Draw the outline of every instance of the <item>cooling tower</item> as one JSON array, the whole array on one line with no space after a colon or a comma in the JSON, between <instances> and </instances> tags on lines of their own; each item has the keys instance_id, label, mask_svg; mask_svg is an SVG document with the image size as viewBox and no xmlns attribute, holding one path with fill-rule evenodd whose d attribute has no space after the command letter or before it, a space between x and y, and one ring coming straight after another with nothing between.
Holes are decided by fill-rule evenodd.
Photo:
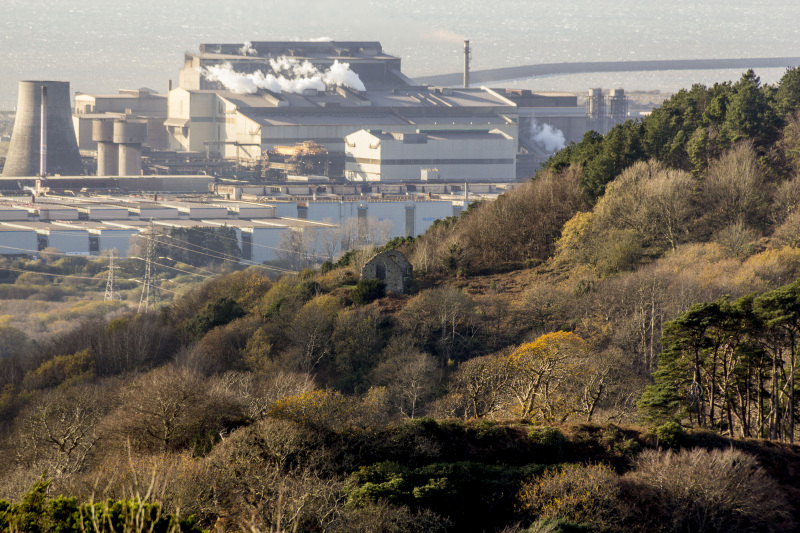
<instances>
[{"instance_id":1,"label":"cooling tower","mask_svg":"<svg viewBox=\"0 0 800 533\"><path fill-rule=\"evenodd\" d=\"M70 87L68 82L46 81L20 81L18 101L15 121L10 144L3 173L3 177L32 176L38 175L40 168L40 147L42 87L47 88L46 137L46 168L48 174L80 175L82 171L82 164L72 123L72 116L70 104Z\"/></svg>"}]
</instances>

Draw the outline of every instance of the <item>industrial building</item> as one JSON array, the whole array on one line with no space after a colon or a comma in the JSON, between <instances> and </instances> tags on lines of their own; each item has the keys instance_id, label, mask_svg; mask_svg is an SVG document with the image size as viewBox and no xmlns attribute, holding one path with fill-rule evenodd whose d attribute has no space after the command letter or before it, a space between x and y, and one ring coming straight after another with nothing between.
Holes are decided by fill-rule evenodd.
<instances>
[{"instance_id":1,"label":"industrial building","mask_svg":"<svg viewBox=\"0 0 800 533\"><path fill-rule=\"evenodd\" d=\"M412 88L370 91L363 93L341 88L325 92L308 91L303 94L275 94L268 91L247 95L217 90L189 90L178 88L169 94L169 117L165 123L170 135L170 149L179 151L206 152L213 156L229 158L259 159L264 151L277 146L312 141L332 152L345 152L344 137L362 129L378 129L403 133L415 133L419 130L432 131L463 131L486 132L497 129L517 139L517 109L514 103L494 91L485 88L453 89Z\"/></svg>"},{"instance_id":2,"label":"industrial building","mask_svg":"<svg viewBox=\"0 0 800 533\"><path fill-rule=\"evenodd\" d=\"M361 130L345 137L346 152L345 176L350 181L388 181L403 182L423 180L478 181L511 181L515 179L515 163L517 144L514 138L499 130L483 131L441 131L430 133L404 133L370 130Z\"/></svg>"},{"instance_id":3,"label":"industrial building","mask_svg":"<svg viewBox=\"0 0 800 533\"><path fill-rule=\"evenodd\" d=\"M385 53L376 41L264 42L200 44L198 53L186 53L178 87L163 96L150 89L120 90L118 94L76 94L74 116L69 109L69 85L63 82L21 82L17 118L3 177L29 177L37 174L71 176L82 174L80 154L96 156L98 177L138 176L144 174L207 174L285 181L305 165L315 167L301 175L321 175L333 179L344 178L345 137L362 130L390 132L399 136L426 134L431 141L426 148L413 146L422 155L400 157L405 163L392 171L384 154L381 173L351 164L346 176L358 180L420 180L424 169L426 178L495 182L529 177L556 148L540 141L536 128L546 125L563 137L563 143L580 140L588 128L603 132L627 116L625 92L617 89L605 97L600 90L591 90L585 108L573 94L539 95L530 91L468 86L469 46L465 46L465 87L427 87L402 74L400 58ZM434 149L469 154L481 136L487 140L480 155L457 169L421 152ZM272 157L300 145L316 147L306 158ZM48 112L42 122L42 91L50 92ZM508 146L514 144L514 164L508 165ZM127 190L158 190L143 183ZM456 155L437 159L467 159ZM478 169L465 169L483 160ZM430 162L411 165L412 160Z\"/></svg>"},{"instance_id":4,"label":"industrial building","mask_svg":"<svg viewBox=\"0 0 800 533\"><path fill-rule=\"evenodd\" d=\"M400 59L386 55L378 42L317 43L293 42L200 45L200 52L186 55L179 87L169 93L167 126L170 150L254 163L267 151L277 146L291 146L310 141L318 144L333 154L345 152L344 138L360 130L387 131L398 134L435 133L447 131L467 131L484 135L496 129L515 140L518 166L512 179L530 176L557 149L539 140L537 129L546 125L563 136L563 143L578 142L590 128L603 133L627 116L624 91L612 91L607 98L598 90L591 91L585 107L574 94L538 95L528 90L494 89L483 87L435 87L421 86L400 73ZM347 63L363 82L363 91L340 85L316 86L294 91L269 89L253 83L267 75L280 75L282 60L308 63L320 72L337 62ZM237 75L248 77L250 85L241 90L208 74L208 69L222 66ZM501 175L484 175L490 181L509 179L504 167ZM508 159L504 154L481 159ZM414 171L415 176L402 179L420 180Z\"/></svg>"},{"instance_id":5,"label":"industrial building","mask_svg":"<svg viewBox=\"0 0 800 533\"><path fill-rule=\"evenodd\" d=\"M167 150L169 145L168 137L164 122L167 117L167 97L150 89L142 88L134 90L121 89L118 94L95 94L77 93L74 102L75 108L72 117L73 125L79 149L83 153L92 153L98 150L97 139L93 138L93 124L96 120L117 121L127 121L146 124L141 144L146 148L154 150Z\"/></svg>"},{"instance_id":6,"label":"industrial building","mask_svg":"<svg viewBox=\"0 0 800 533\"><path fill-rule=\"evenodd\" d=\"M230 64L236 72L251 73L258 71L276 73L270 61L279 58L291 58L301 63L306 61L321 71L328 69L336 62L349 64L352 71L356 73L368 90L406 86L416 84L401 73L401 58L384 53L380 42L372 41L268 42L230 43L208 43L199 45L199 53L186 53L184 60L184 68L180 71L179 86L185 90L219 89L218 84L207 80L201 73L203 69L216 65Z\"/></svg>"},{"instance_id":7,"label":"industrial building","mask_svg":"<svg viewBox=\"0 0 800 533\"><path fill-rule=\"evenodd\" d=\"M130 196L108 197L40 197L33 203L29 197L4 197L0 203L0 256L35 255L46 248L52 248L69 255L94 255L114 249L119 257L128 257L137 237L151 228L166 233L172 228L207 227L227 226L234 229L245 261L262 262L278 259L281 251L279 244L287 232L334 227L329 223L277 216L274 206L222 200L217 205L213 198L204 201L180 199L156 200Z\"/></svg>"}]
</instances>

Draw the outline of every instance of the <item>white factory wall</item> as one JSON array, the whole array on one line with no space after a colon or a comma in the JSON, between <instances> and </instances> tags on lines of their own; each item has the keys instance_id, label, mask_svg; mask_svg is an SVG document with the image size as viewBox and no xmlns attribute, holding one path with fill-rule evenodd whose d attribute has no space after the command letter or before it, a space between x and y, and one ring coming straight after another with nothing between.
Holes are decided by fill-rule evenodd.
<instances>
[{"instance_id":1,"label":"white factory wall","mask_svg":"<svg viewBox=\"0 0 800 533\"><path fill-rule=\"evenodd\" d=\"M28 220L28 212L27 210L14 207L10 207L2 206L0 209L0 220L7 221L24 221Z\"/></svg>"},{"instance_id":2,"label":"white factory wall","mask_svg":"<svg viewBox=\"0 0 800 533\"><path fill-rule=\"evenodd\" d=\"M190 207L187 213L190 219L223 219L228 217L228 208L208 206L210 207Z\"/></svg>"},{"instance_id":3,"label":"white factory wall","mask_svg":"<svg viewBox=\"0 0 800 533\"><path fill-rule=\"evenodd\" d=\"M459 138L458 134L438 140L434 134L423 143L404 142L402 138L387 138L385 134L379 137L363 130L346 137L346 174L347 179L370 181L395 181L399 182L419 180L423 169L436 167L440 179L462 181L511 181L515 179L516 141L498 133L484 136ZM415 164L387 164L386 161L396 161L411 162L416 160L430 160L434 162ZM463 163L443 163L447 161L463 161ZM487 161L506 161L488 163Z\"/></svg>"},{"instance_id":4,"label":"white factory wall","mask_svg":"<svg viewBox=\"0 0 800 533\"><path fill-rule=\"evenodd\" d=\"M77 209L56 207L39 207L38 210L40 220L79 220L79 212Z\"/></svg>"},{"instance_id":5,"label":"white factory wall","mask_svg":"<svg viewBox=\"0 0 800 533\"><path fill-rule=\"evenodd\" d=\"M292 230L285 228L256 227L252 229L252 261L259 263L274 260L278 258L279 254L280 243L285 233Z\"/></svg>"},{"instance_id":6,"label":"white factory wall","mask_svg":"<svg viewBox=\"0 0 800 533\"><path fill-rule=\"evenodd\" d=\"M48 247L54 248L63 253L89 255L89 233L85 230L53 229L49 231L48 242Z\"/></svg>"},{"instance_id":7,"label":"white factory wall","mask_svg":"<svg viewBox=\"0 0 800 533\"><path fill-rule=\"evenodd\" d=\"M447 125L432 123L418 123L407 125L381 123L378 118L373 124L366 124L362 121L353 124L333 125L264 125L260 126L254 121L247 119L240 124L237 119L237 130L234 137L242 143L251 138L246 135L250 132L261 131L262 150L269 149L276 145L291 145L308 140L314 140L330 151L339 152L346 151L345 138L363 129L389 130L401 133L414 133L419 129L432 129L444 131L456 129L460 131L465 130L485 131L485 126L473 125ZM516 138L518 134L518 124L497 125L497 128L513 138L512 142L514 157L516 153ZM236 146L226 147L226 157L236 157ZM244 156L246 147L241 147L239 153ZM419 180L418 173L414 179Z\"/></svg>"},{"instance_id":8,"label":"white factory wall","mask_svg":"<svg viewBox=\"0 0 800 533\"><path fill-rule=\"evenodd\" d=\"M139 231L134 229L104 229L100 231L98 236L100 251L117 249L116 257L127 258L130 254L131 248L139 235Z\"/></svg>"},{"instance_id":9,"label":"white factory wall","mask_svg":"<svg viewBox=\"0 0 800 533\"><path fill-rule=\"evenodd\" d=\"M307 220L326 222L341 226L345 224L348 219L358 218L358 201L341 202L318 202L308 201ZM372 202L366 201L367 211L367 216L379 221L388 220L392 222L389 238L405 236L406 214L406 201ZM452 202L442 201L416 201L415 206L415 236L424 233L433 223L437 219L442 219L457 214ZM296 203L276 203L277 216L298 218L298 211Z\"/></svg>"},{"instance_id":10,"label":"white factory wall","mask_svg":"<svg viewBox=\"0 0 800 533\"><path fill-rule=\"evenodd\" d=\"M272 218L277 216L275 210L272 206L234 206L233 210L238 213L239 219L260 218Z\"/></svg>"},{"instance_id":11,"label":"white factory wall","mask_svg":"<svg viewBox=\"0 0 800 533\"><path fill-rule=\"evenodd\" d=\"M206 141L217 141L217 124L223 122L216 110L218 97L215 93L205 93L191 92L178 88L170 92L168 98L169 118L175 120L188 120L186 127L168 126L170 134L169 141L170 150L199 152L204 153L206 149ZM211 150L219 150L215 145L211 145Z\"/></svg>"},{"instance_id":12,"label":"white factory wall","mask_svg":"<svg viewBox=\"0 0 800 533\"><path fill-rule=\"evenodd\" d=\"M140 207L139 218L142 220L148 220L152 219L156 220L161 219L179 219L179 211L177 208L167 207L158 207L154 206L152 207Z\"/></svg>"},{"instance_id":13,"label":"white factory wall","mask_svg":"<svg viewBox=\"0 0 800 533\"><path fill-rule=\"evenodd\" d=\"M222 130L224 134L220 141L235 142L239 144L224 144L219 147L224 158L236 158L257 159L261 157L262 149L262 142L261 137L262 127L256 122L243 114L236 112L236 106L221 97L218 102L222 105L222 112L224 116L224 126Z\"/></svg>"},{"instance_id":14,"label":"white factory wall","mask_svg":"<svg viewBox=\"0 0 800 533\"><path fill-rule=\"evenodd\" d=\"M15 255L30 254L32 250L35 253L38 248L37 232L34 230L4 230L0 231L0 255Z\"/></svg>"},{"instance_id":15,"label":"white factory wall","mask_svg":"<svg viewBox=\"0 0 800 533\"><path fill-rule=\"evenodd\" d=\"M94 220L125 220L129 219L129 213L126 208L120 207L99 206L97 207L89 207L88 212L89 219Z\"/></svg>"}]
</instances>

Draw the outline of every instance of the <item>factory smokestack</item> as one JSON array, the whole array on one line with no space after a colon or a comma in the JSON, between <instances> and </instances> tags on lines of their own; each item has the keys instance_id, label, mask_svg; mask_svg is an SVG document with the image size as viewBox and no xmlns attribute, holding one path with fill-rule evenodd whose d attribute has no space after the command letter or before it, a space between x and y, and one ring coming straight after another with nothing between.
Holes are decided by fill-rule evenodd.
<instances>
[{"instance_id":1,"label":"factory smokestack","mask_svg":"<svg viewBox=\"0 0 800 533\"><path fill-rule=\"evenodd\" d=\"M470 82L469 78L470 48L470 40L464 40L464 71L463 84L465 88L469 87Z\"/></svg>"},{"instance_id":2,"label":"factory smokestack","mask_svg":"<svg viewBox=\"0 0 800 533\"><path fill-rule=\"evenodd\" d=\"M41 99L40 122L40 169L39 176L46 179L47 167L47 97L47 87L43 85L41 88Z\"/></svg>"},{"instance_id":3,"label":"factory smokestack","mask_svg":"<svg viewBox=\"0 0 800 533\"><path fill-rule=\"evenodd\" d=\"M44 81L20 81L17 110L10 144L3 173L3 177L16 177L33 176L46 173L68 175L80 175L82 168L81 161L74 130L72 124L72 115L70 103L70 87L68 82ZM43 107L43 95L47 103Z\"/></svg>"}]
</instances>

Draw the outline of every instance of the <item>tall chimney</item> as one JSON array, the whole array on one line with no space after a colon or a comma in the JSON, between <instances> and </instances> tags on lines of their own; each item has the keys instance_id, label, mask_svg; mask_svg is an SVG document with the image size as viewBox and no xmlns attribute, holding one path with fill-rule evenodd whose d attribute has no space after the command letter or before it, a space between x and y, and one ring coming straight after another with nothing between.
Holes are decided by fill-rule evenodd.
<instances>
[{"instance_id":1,"label":"tall chimney","mask_svg":"<svg viewBox=\"0 0 800 533\"><path fill-rule=\"evenodd\" d=\"M470 50L470 40L464 40L464 71L463 84L465 88L469 87L470 82L469 77Z\"/></svg>"},{"instance_id":2,"label":"tall chimney","mask_svg":"<svg viewBox=\"0 0 800 533\"><path fill-rule=\"evenodd\" d=\"M40 169L39 176L42 178L46 178L47 170L47 87L44 85L41 86L40 135Z\"/></svg>"}]
</instances>

